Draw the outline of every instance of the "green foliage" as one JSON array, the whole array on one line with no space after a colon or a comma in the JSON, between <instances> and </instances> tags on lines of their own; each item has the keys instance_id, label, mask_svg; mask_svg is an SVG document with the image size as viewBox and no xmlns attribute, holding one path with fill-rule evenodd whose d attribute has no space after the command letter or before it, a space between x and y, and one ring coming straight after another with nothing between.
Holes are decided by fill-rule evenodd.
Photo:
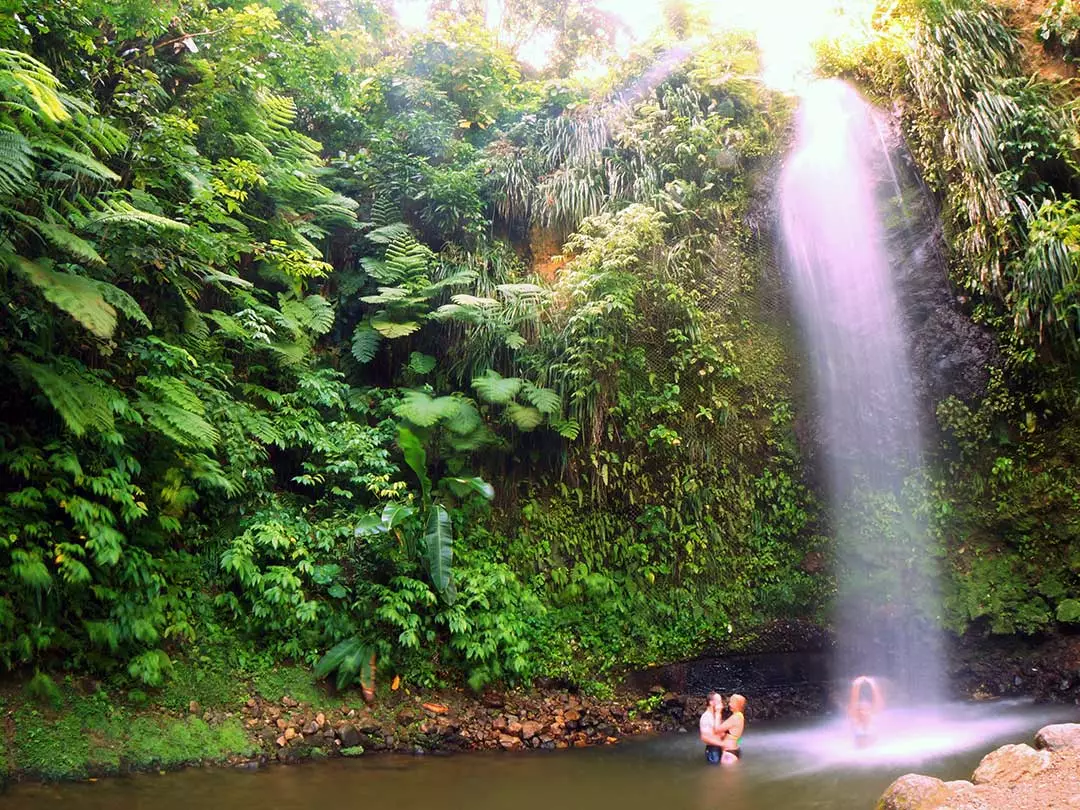
<instances>
[{"instance_id":1,"label":"green foliage","mask_svg":"<svg viewBox=\"0 0 1080 810\"><path fill-rule=\"evenodd\" d=\"M1048 48L1059 49L1063 53L1075 60L1080 60L1080 12L1067 0L1052 0L1039 17L1037 33Z\"/></svg>"},{"instance_id":2,"label":"green foliage","mask_svg":"<svg viewBox=\"0 0 1080 810\"><path fill-rule=\"evenodd\" d=\"M0 660L6 668L94 672L183 710L184 692L206 703L235 698L240 671L266 696L314 694L308 664L347 687L376 663L423 687L462 678L475 687L559 673L586 685L619 668L678 657L777 616L815 613L828 586L799 567L819 542L791 426L792 383L782 329L757 309L764 265L750 225L750 178L781 145L788 105L756 83L757 49L746 35L719 34L663 76L647 70L671 45L657 39L617 66L614 90L589 93L582 84L530 82L512 55L523 31L553 30L561 46L549 73L562 74L610 41L610 19L589 2L511 3L499 32L461 16L406 36L383 9L279 4L155 6L79 0L44 7L16 0L17 25L0 23L0 356L0 467ZM104 746L101 763L113 767L127 757L163 764L239 750L232 732L187 721L163 728L138 720L128 743ZM535 275L530 233L546 226L565 242L566 264L552 281ZM1067 240L1073 211L1063 198L1030 233L1033 246ZM90 754L40 749L32 759L75 773ZM1030 273L1033 313L1056 295ZM92 722L107 730L128 717L97 706ZM722 573L718 560L741 559L738 575Z\"/></svg>"}]
</instances>

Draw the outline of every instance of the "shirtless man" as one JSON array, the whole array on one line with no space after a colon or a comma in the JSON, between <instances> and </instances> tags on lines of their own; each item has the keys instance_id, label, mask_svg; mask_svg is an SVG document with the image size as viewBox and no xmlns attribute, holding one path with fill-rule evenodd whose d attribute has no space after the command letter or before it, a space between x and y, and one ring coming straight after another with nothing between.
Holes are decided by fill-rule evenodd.
<instances>
[{"instance_id":1,"label":"shirtless man","mask_svg":"<svg viewBox=\"0 0 1080 810\"><path fill-rule=\"evenodd\" d=\"M865 676L859 676L852 683L848 709L848 714L852 724L856 746L861 748L871 745L875 739L872 730L873 718L884 708L884 701L882 693L877 683L872 678ZM864 692L863 686L869 687L869 698Z\"/></svg>"},{"instance_id":2,"label":"shirtless man","mask_svg":"<svg viewBox=\"0 0 1080 810\"><path fill-rule=\"evenodd\" d=\"M710 692L708 696L708 704L699 722L700 738L705 745L707 761L712 764L734 764L742 754L738 744L745 726L743 712L745 705L745 698L737 693L731 696L729 704L732 714L726 721L722 719L723 699L717 692Z\"/></svg>"},{"instance_id":3,"label":"shirtless man","mask_svg":"<svg viewBox=\"0 0 1080 810\"><path fill-rule=\"evenodd\" d=\"M700 740L706 745L706 759L711 764L719 764L722 756L725 732L720 731L723 724L723 698L718 692L709 692L707 699L707 706L699 721Z\"/></svg>"}]
</instances>

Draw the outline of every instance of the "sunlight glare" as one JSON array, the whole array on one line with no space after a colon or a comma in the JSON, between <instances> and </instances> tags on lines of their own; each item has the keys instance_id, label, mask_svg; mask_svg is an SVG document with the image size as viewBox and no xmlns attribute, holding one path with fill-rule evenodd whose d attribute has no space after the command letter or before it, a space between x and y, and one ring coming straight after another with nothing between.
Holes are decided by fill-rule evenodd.
<instances>
[{"instance_id":1,"label":"sunlight glare","mask_svg":"<svg viewBox=\"0 0 1080 810\"><path fill-rule=\"evenodd\" d=\"M815 64L813 44L824 39L862 37L868 32L876 0L711 0L691 5L706 12L714 29L743 29L755 33L761 48L765 82L776 89L795 91L805 85ZM598 8L613 15L624 24L615 42L617 54L625 56L635 44L644 41L664 25L663 0L595 0ZM423 28L429 21L430 0L394 0L393 7L401 26L409 31ZM518 55L524 62L541 69L549 62L554 40L553 32L542 32L522 45ZM498 29L502 10L500 0L487 0L487 18L489 26ZM604 72L595 65L589 73ZM694 32L697 37L707 32Z\"/></svg>"}]
</instances>

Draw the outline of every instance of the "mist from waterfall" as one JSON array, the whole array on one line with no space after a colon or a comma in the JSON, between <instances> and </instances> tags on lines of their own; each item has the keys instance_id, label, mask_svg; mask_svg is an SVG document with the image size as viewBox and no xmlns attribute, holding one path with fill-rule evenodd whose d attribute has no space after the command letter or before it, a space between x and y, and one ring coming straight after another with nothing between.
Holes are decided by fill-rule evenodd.
<instances>
[{"instance_id":1,"label":"mist from waterfall","mask_svg":"<svg viewBox=\"0 0 1080 810\"><path fill-rule=\"evenodd\" d=\"M837 537L836 678L867 674L886 678L908 701L935 702L940 696L943 674L939 633L934 630L939 601L923 491L923 445L903 317L895 281L900 257L889 246L896 229L911 228L901 188L882 134L880 115L843 82L829 81L814 84L802 95L794 147L781 180L782 237L798 315L815 385L819 423L815 426L827 480L832 529Z\"/></svg>"}]
</instances>

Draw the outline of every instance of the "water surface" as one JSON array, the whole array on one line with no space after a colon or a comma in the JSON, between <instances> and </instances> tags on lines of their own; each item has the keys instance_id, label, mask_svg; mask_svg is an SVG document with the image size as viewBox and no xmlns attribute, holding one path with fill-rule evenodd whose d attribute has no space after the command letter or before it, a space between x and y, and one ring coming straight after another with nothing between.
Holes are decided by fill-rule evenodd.
<instances>
[{"instance_id":1,"label":"water surface","mask_svg":"<svg viewBox=\"0 0 1080 810\"><path fill-rule=\"evenodd\" d=\"M1028 742L1043 724L1080 719L1077 707L1038 707L1016 701L945 708L938 716L900 712L884 719L878 744L871 749L856 751L842 722L752 724L743 740L745 759L735 767L706 766L700 745L691 733L626 742L614 747L551 752L471 753L445 757L378 756L248 772L231 769L199 769L161 775L141 775L80 784L19 786L0 799L3 810L56 807L68 810L205 810L344 808L411 810L595 810L600 807L627 810L869 810L895 777L914 771L946 779L969 778L982 755L1005 742Z\"/></svg>"}]
</instances>

